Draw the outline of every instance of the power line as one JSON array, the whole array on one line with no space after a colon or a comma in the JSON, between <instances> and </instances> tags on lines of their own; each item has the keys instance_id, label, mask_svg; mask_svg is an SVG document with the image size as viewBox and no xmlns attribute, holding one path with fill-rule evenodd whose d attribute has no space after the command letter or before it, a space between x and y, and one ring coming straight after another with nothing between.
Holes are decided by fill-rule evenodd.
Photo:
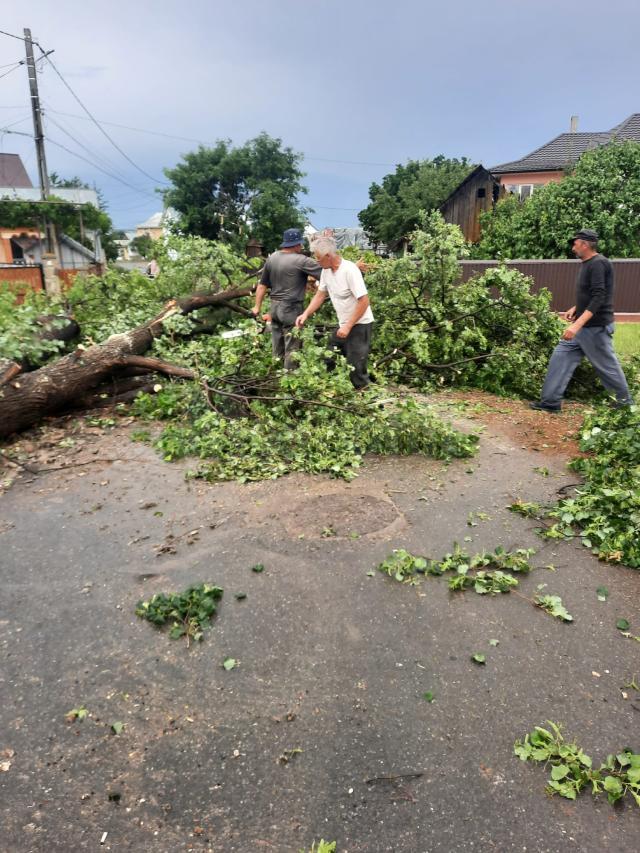
<instances>
[{"instance_id":1,"label":"power line","mask_svg":"<svg viewBox=\"0 0 640 853\"><path fill-rule=\"evenodd\" d=\"M127 130L181 141L191 142L204 145L209 143L207 141L195 138L185 137L147 129L134 127L109 121L100 120L102 124ZM50 111L57 113L55 114L86 121L91 120L76 114L71 114L64 112L50 109Z\"/></svg>"},{"instance_id":2,"label":"power line","mask_svg":"<svg viewBox=\"0 0 640 853\"><path fill-rule=\"evenodd\" d=\"M0 30L0 34L22 41L25 41L24 37L19 36L2 30Z\"/></svg>"},{"instance_id":3,"label":"power line","mask_svg":"<svg viewBox=\"0 0 640 853\"><path fill-rule=\"evenodd\" d=\"M33 140L33 135L28 133L10 130L7 128L0 128L0 134L8 134L26 136Z\"/></svg>"},{"instance_id":4,"label":"power line","mask_svg":"<svg viewBox=\"0 0 640 853\"><path fill-rule=\"evenodd\" d=\"M65 128L49 115L46 109L44 113L46 121L53 123L55 126L88 154L94 158L102 161L104 164L121 178L126 180L126 177L120 173L117 167L106 158L92 150L68 131Z\"/></svg>"},{"instance_id":5,"label":"power line","mask_svg":"<svg viewBox=\"0 0 640 853\"><path fill-rule=\"evenodd\" d=\"M142 133L165 138L205 145L210 143L203 139L187 137L170 134L163 132L140 128L113 122L101 120L101 123L107 125L135 132ZM305 160L323 162L351 165L358 165L394 168L397 164L379 162L346 160L327 158L309 156L303 155ZM50 109L50 111L60 115L85 121L89 120L86 117Z\"/></svg>"},{"instance_id":6,"label":"power line","mask_svg":"<svg viewBox=\"0 0 640 853\"><path fill-rule=\"evenodd\" d=\"M38 44L39 48L50 65L63 84L99 130L124 158L138 171L155 183L163 183L168 186L167 182L163 181L152 176L133 161L105 130L80 99L79 97L67 82L48 55L44 51L42 47Z\"/></svg>"},{"instance_id":7,"label":"power line","mask_svg":"<svg viewBox=\"0 0 640 853\"><path fill-rule=\"evenodd\" d=\"M51 137L47 137L48 142L60 148L70 154L82 160L105 174L115 180L118 181L136 192L140 194L146 195L152 198L157 198L154 194L136 187L119 177L109 172L87 158L64 145L51 139Z\"/></svg>"},{"instance_id":8,"label":"power line","mask_svg":"<svg viewBox=\"0 0 640 853\"><path fill-rule=\"evenodd\" d=\"M9 124L5 125L5 128L9 128L21 123L31 118L27 115Z\"/></svg>"},{"instance_id":9,"label":"power line","mask_svg":"<svg viewBox=\"0 0 640 853\"><path fill-rule=\"evenodd\" d=\"M4 78L24 64L24 61L19 61L18 63L13 66L10 70L5 72L5 73L0 75L0 79ZM2 66L5 67L7 66Z\"/></svg>"}]
</instances>

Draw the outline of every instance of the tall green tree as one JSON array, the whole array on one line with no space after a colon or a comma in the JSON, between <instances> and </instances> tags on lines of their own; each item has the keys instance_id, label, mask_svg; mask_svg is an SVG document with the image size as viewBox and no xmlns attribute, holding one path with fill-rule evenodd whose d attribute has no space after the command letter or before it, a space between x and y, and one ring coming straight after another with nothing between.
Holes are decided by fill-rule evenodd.
<instances>
[{"instance_id":1,"label":"tall green tree","mask_svg":"<svg viewBox=\"0 0 640 853\"><path fill-rule=\"evenodd\" d=\"M306 210L299 205L298 196L307 190L301 183L303 176L300 166L302 155L282 145L282 141L262 133L242 146L233 148L229 140L220 140L212 147L200 146L197 150L184 155L182 162L172 169L164 169L172 185L164 194L166 205L175 209L181 215L176 227L183 233L229 243L242 249L249 238L257 238L269 252L278 246L283 230L292 227L302 227Z\"/></svg>"},{"instance_id":2,"label":"tall green tree","mask_svg":"<svg viewBox=\"0 0 640 853\"><path fill-rule=\"evenodd\" d=\"M392 246L419 226L421 211L429 212L438 208L452 191L469 173L474 167L466 158L452 159L439 155L432 160L410 161L405 165L398 165L394 173L390 173L383 178L381 184L373 183L369 191L370 204L359 213L359 219L365 231L373 243L382 243Z\"/></svg>"},{"instance_id":3,"label":"tall green tree","mask_svg":"<svg viewBox=\"0 0 640 853\"><path fill-rule=\"evenodd\" d=\"M611 257L640 257L640 144L631 141L620 144L613 143L587 152L580 158L573 171L559 183L548 184L521 203L515 196L508 196L499 202L494 209L481 215L481 238L473 253L476 258L561 258L572 257L568 240L581 228L594 228L600 236L599 249Z\"/></svg>"}]
</instances>

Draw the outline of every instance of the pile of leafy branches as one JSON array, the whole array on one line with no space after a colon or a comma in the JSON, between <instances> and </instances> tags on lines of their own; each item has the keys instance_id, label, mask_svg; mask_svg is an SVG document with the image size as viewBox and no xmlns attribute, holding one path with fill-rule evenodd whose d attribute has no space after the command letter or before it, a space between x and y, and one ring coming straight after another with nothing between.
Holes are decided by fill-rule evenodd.
<instances>
[{"instance_id":1,"label":"pile of leafy branches","mask_svg":"<svg viewBox=\"0 0 640 853\"><path fill-rule=\"evenodd\" d=\"M535 553L534 549L517 549L511 552L499 546L492 552L483 551L471 556L455 542L453 550L438 561L416 556L403 549L397 549L378 566L378 570L401 583L416 585L420 582L420 576L430 575L438 577L450 573L447 586L453 591L472 589L479 595L507 593L519 585L519 580L514 574L527 574L533 569L528 560ZM556 618L569 623L574 620L564 606L560 597L553 595L538 595L528 601Z\"/></svg>"},{"instance_id":2,"label":"pile of leafy branches","mask_svg":"<svg viewBox=\"0 0 640 853\"><path fill-rule=\"evenodd\" d=\"M468 553L455 542L453 551L446 554L440 561L415 556L403 549L398 549L377 567L380 571L400 582L416 584L419 575L441 576L448 573L454 573L449 582L449 588L455 590L473 587L478 594L505 592L512 586L517 586L518 580L506 572L527 573L532 569L528 559L536 552L532 549L518 549L509 552L499 545L493 552L483 551L472 556Z\"/></svg>"},{"instance_id":3,"label":"pile of leafy branches","mask_svg":"<svg viewBox=\"0 0 640 853\"><path fill-rule=\"evenodd\" d=\"M62 304L49 299L43 294L26 288L20 304L16 304L16 293L7 285L0 284L0 361L5 359L14 362L27 361L32 364L39 364L62 351L65 345L62 341L47 337L43 332L53 331L68 322Z\"/></svg>"},{"instance_id":4,"label":"pile of leafy branches","mask_svg":"<svg viewBox=\"0 0 640 853\"><path fill-rule=\"evenodd\" d=\"M202 640L204 631L209 625L216 612L218 601L222 598L223 590L219 587L203 583L190 586L181 593L157 593L148 601L139 601L135 611L137 615L160 627L170 622L172 626L168 635L174 640L186 635L187 643L191 639L198 641Z\"/></svg>"},{"instance_id":5,"label":"pile of leafy branches","mask_svg":"<svg viewBox=\"0 0 640 853\"><path fill-rule=\"evenodd\" d=\"M101 276L78 276L66 296L67 304L80 326L86 343L101 342L111 335L125 332L146 322L159 312L168 300L200 292L212 292L234 286L259 265L259 261L244 258L222 243L214 243L199 237L170 236L163 242L158 241L154 252L158 260L160 271L156 278L150 278L135 270L126 272L113 268L108 270ZM210 312L199 312L199 321L208 320Z\"/></svg>"},{"instance_id":6,"label":"pile of leafy branches","mask_svg":"<svg viewBox=\"0 0 640 853\"><path fill-rule=\"evenodd\" d=\"M640 754L633 753L630 749L625 749L617 754L608 755L606 761L595 771L592 760L575 742L568 743L564 738L559 725L546 721L552 731L536 725L533 731L515 743L514 752L523 761L543 762L551 767L550 778L546 789L549 794L556 794L574 801L583 789L590 786L593 796L606 792L609 804L613 804L629 793L640 807Z\"/></svg>"},{"instance_id":7,"label":"pile of leafy branches","mask_svg":"<svg viewBox=\"0 0 640 853\"><path fill-rule=\"evenodd\" d=\"M524 516L552 519L554 523L542 531L549 538L573 538L578 530L583 544L603 560L622 563L634 568L640 568L640 406L636 405L618 409L613 408L607 402L597 406L584 420L580 448L584 455L573 460L569 466L584 478L585 482L576 489L574 495L563 499L551 507L518 502L510 507ZM629 367L628 376L636 397L640 390L640 360L636 359Z\"/></svg>"},{"instance_id":8,"label":"pile of leafy branches","mask_svg":"<svg viewBox=\"0 0 640 853\"><path fill-rule=\"evenodd\" d=\"M383 400L382 391L373 389L358 394L350 383L348 366L341 356L332 371L327 371L325 343L316 341L312 330L306 330L297 370L285 371L273 360L270 341L255 323L242 322L234 337L210 336L180 342L165 337L155 341L154 350L160 357L193 367L199 379L191 384L166 383L158 394L138 397L133 410L141 417L169 421L155 444L168 461L192 455L202 460L196 475L212 479L238 479L242 481L277 477L291 471L324 472L348 479L353 477L364 453L419 453L443 459L473 455L478 437L460 433L441 420L430 407L418 403L410 397Z\"/></svg>"},{"instance_id":9,"label":"pile of leafy branches","mask_svg":"<svg viewBox=\"0 0 640 853\"><path fill-rule=\"evenodd\" d=\"M634 568L640 568L640 409L637 405L617 410L603 405L585 419L580 447L587 455L573 460L569 466L585 478L585 483L576 490L575 496L560 501L547 515L558 521L546 532L547 536L574 536L574 525L579 526L583 544L604 560L623 563Z\"/></svg>"},{"instance_id":10,"label":"pile of leafy branches","mask_svg":"<svg viewBox=\"0 0 640 853\"><path fill-rule=\"evenodd\" d=\"M438 212L423 219L422 227L412 235L412 252L401 258L382 263L367 277L376 323L374 339L375 371L386 380L425 390L451 385L474 387L500 394L537 395L546 370L549 355L560 336L562 324L550 310L550 295L546 290L534 295L531 291L531 281L517 270L504 267L493 268L465 283L460 282L459 259L466 254L466 246L460 228L445 223Z\"/></svg>"}]
</instances>

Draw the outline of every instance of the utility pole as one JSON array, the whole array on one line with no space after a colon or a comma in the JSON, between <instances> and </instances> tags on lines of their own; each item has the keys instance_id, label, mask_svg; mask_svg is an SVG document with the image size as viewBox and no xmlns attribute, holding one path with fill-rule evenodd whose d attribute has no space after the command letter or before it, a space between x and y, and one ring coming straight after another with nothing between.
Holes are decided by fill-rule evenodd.
<instances>
[{"instance_id":1,"label":"utility pole","mask_svg":"<svg viewBox=\"0 0 640 853\"><path fill-rule=\"evenodd\" d=\"M26 56L34 130L34 136L41 193L41 201L46 201L50 193L50 185L46 161L42 115L39 97L37 75L33 51L33 44L30 28L24 28L24 35ZM57 296L60 292L60 285L55 272L58 265L57 248L57 240L54 226L46 214L46 206L43 205L45 212L46 245L47 251L43 258L43 264L46 292Z\"/></svg>"}]
</instances>

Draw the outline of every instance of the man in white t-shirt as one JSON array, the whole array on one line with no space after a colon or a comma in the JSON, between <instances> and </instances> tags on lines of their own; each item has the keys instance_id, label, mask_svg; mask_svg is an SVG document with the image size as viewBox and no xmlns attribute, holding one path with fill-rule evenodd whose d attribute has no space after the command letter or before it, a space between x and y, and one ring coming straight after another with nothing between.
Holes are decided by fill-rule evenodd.
<instances>
[{"instance_id":1,"label":"man in white t-shirt","mask_svg":"<svg viewBox=\"0 0 640 853\"><path fill-rule=\"evenodd\" d=\"M356 389L366 388L370 382L367 370L367 361L371 345L371 336L374 319L365 283L359 268L355 263L344 259L338 254L335 241L328 237L321 237L312 244L313 252L322 270L319 287L307 309L296 320L296 325L301 328L308 318L318 310L325 300L328 293L337 315L339 325L330 338L330 347L341 351L352 368L351 381Z\"/></svg>"}]
</instances>

